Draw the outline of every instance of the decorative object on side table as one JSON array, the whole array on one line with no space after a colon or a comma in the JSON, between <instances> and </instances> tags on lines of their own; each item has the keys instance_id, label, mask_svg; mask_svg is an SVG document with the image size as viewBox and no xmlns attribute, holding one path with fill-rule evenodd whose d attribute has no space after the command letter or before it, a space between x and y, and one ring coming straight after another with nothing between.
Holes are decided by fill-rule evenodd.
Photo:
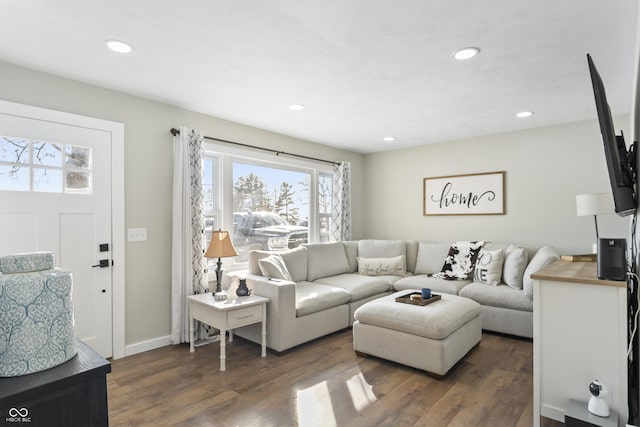
<instances>
[{"instance_id":1,"label":"decorative object on side table","mask_svg":"<svg viewBox=\"0 0 640 427\"><path fill-rule=\"evenodd\" d=\"M439 300L441 299L441 295L431 293L430 297L426 299L422 298L422 292L413 292L408 294L396 297L395 301L397 302L411 304L415 305L424 306Z\"/></svg>"},{"instance_id":2,"label":"decorative object on side table","mask_svg":"<svg viewBox=\"0 0 640 427\"><path fill-rule=\"evenodd\" d=\"M15 377L40 372L65 363L76 355L77 351L73 317L72 288L73 284L71 271L55 267L53 252L32 252L34 253L17 254L0 257L0 323L2 331L2 337L0 345L0 377Z\"/></svg>"},{"instance_id":3,"label":"decorative object on side table","mask_svg":"<svg viewBox=\"0 0 640 427\"><path fill-rule=\"evenodd\" d=\"M607 214L613 214L613 198L611 193L592 193L590 194L580 194L576 195L576 208L577 216L593 216L595 225L596 238L596 242L598 241L599 237L597 218L598 215ZM595 243L594 246L594 253L595 251Z\"/></svg>"},{"instance_id":4,"label":"decorative object on side table","mask_svg":"<svg viewBox=\"0 0 640 427\"><path fill-rule=\"evenodd\" d=\"M252 290L247 288L246 282L246 278L240 278L238 287L236 290L236 295L240 297L247 296L251 294Z\"/></svg>"},{"instance_id":5,"label":"decorative object on side table","mask_svg":"<svg viewBox=\"0 0 640 427\"><path fill-rule=\"evenodd\" d=\"M221 283L223 272L221 258L224 257L228 257L237 256L238 254L232 243L228 231L217 230L212 233L210 244L204 256L208 258L218 258L216 272L216 291L213 293L215 300L221 301L227 299L227 293L222 290Z\"/></svg>"}]
</instances>

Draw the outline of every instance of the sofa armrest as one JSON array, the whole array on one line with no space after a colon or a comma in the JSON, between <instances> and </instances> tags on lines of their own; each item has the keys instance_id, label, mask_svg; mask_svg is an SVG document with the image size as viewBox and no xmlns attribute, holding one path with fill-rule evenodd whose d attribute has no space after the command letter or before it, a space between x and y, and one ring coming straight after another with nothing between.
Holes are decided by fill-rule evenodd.
<instances>
[{"instance_id":1,"label":"sofa armrest","mask_svg":"<svg viewBox=\"0 0 640 427\"><path fill-rule=\"evenodd\" d=\"M296 313L296 286L295 282L283 280L275 280L255 275L246 275L247 286L252 289L254 294L270 299L267 305L267 346L272 349L278 351L287 348L287 342L296 335L294 330Z\"/></svg>"}]
</instances>

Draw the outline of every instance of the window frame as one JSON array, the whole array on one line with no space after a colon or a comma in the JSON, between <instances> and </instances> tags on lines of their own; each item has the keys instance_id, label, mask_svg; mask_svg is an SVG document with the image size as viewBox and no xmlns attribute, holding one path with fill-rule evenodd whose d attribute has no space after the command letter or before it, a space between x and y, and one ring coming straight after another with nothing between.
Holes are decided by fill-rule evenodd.
<instances>
[{"instance_id":1,"label":"window frame","mask_svg":"<svg viewBox=\"0 0 640 427\"><path fill-rule=\"evenodd\" d=\"M219 185L214 187L214 196L218 199L213 204L218 207L219 216L218 220L223 229L233 234L233 163L237 162L264 167L268 167L310 174L309 191L309 216L308 223L309 233L308 237L309 243L316 243L320 241L320 221L318 188L320 176L333 177L335 173L333 165L320 162L289 157L280 157L250 149L235 147L222 143L210 141L204 141L205 159L215 158L218 162L218 175L214 173L213 180L218 179ZM231 271L246 268L246 263L237 263L233 261L227 261L227 270Z\"/></svg>"}]
</instances>

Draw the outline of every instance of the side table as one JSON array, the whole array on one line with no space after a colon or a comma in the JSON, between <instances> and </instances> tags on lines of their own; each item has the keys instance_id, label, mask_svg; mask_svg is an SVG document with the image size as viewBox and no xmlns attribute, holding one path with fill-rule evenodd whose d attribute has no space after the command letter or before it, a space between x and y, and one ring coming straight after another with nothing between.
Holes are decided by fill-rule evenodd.
<instances>
[{"instance_id":1,"label":"side table","mask_svg":"<svg viewBox=\"0 0 640 427\"><path fill-rule=\"evenodd\" d=\"M198 320L220 330L220 371L226 371L226 332L229 331L229 341L233 342L233 328L245 326L260 322L262 322L261 357L266 357L266 305L269 299L255 295L232 298L222 301L216 301L211 293L189 296L190 326L190 352L195 352L195 320Z\"/></svg>"}]
</instances>

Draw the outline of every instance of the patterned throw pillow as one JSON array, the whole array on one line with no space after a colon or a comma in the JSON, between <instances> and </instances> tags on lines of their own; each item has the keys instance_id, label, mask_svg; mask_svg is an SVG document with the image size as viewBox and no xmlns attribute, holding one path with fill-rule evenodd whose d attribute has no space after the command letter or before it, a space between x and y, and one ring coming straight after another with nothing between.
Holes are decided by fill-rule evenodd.
<instances>
[{"instance_id":1,"label":"patterned throw pillow","mask_svg":"<svg viewBox=\"0 0 640 427\"><path fill-rule=\"evenodd\" d=\"M505 257L503 249L489 250L483 248L479 253L475 266L473 277L474 281L496 286L501 283L503 266Z\"/></svg>"},{"instance_id":2,"label":"patterned throw pillow","mask_svg":"<svg viewBox=\"0 0 640 427\"><path fill-rule=\"evenodd\" d=\"M485 241L472 242L458 241L452 245L446 258L442 269L439 273L435 273L433 277L449 280L467 280L471 278L479 252Z\"/></svg>"}]
</instances>

